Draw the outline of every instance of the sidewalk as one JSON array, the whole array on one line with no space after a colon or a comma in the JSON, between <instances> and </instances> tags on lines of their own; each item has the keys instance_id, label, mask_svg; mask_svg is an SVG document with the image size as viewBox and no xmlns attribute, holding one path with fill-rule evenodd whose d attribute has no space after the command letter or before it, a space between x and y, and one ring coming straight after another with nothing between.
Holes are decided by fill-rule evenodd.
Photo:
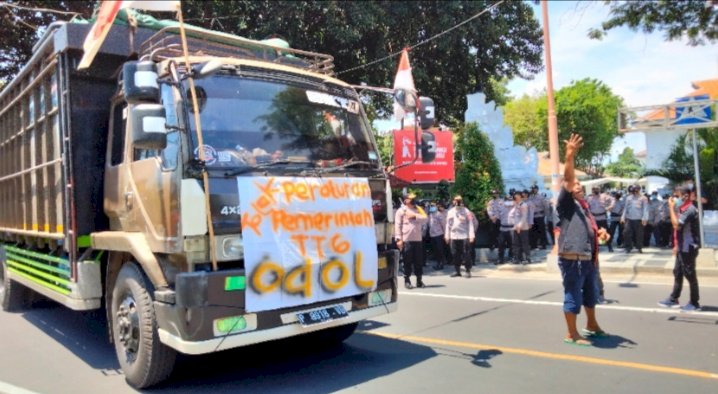
<instances>
[{"instance_id":1,"label":"sidewalk","mask_svg":"<svg viewBox=\"0 0 718 394\"><path fill-rule=\"evenodd\" d=\"M672 277L675 259L671 250L652 247L643 248L643 253L633 252L629 254L618 248L612 253L601 247L600 252L600 264L602 273L638 274L642 273L666 275ZM487 249L477 249L477 263L473 269L485 269L503 271L514 271L518 272L531 271L558 272L556 255L550 255L550 250L533 250L531 254L533 263L528 265L516 265L512 264L494 265L493 262L497 260L498 255L496 251L491 252ZM699 277L718 277L718 253L716 253L711 264L709 260L707 264L697 264L697 273ZM712 253L711 249L706 249L705 253Z\"/></svg>"}]
</instances>

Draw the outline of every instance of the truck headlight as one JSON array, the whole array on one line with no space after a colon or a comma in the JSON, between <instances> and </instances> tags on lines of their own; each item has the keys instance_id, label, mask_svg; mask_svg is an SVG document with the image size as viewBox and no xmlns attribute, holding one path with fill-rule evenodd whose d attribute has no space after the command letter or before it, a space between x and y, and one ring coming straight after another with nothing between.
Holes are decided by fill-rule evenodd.
<instances>
[{"instance_id":1,"label":"truck headlight","mask_svg":"<svg viewBox=\"0 0 718 394\"><path fill-rule=\"evenodd\" d=\"M229 261L242 259L244 254L243 243L242 239L240 235L228 235L224 236L217 236L216 241L217 261Z\"/></svg>"}]
</instances>

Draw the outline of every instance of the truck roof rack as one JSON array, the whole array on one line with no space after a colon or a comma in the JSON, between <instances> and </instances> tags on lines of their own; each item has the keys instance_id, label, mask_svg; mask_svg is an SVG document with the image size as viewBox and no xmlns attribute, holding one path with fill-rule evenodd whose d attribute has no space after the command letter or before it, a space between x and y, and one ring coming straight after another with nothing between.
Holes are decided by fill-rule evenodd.
<instances>
[{"instance_id":1,"label":"truck roof rack","mask_svg":"<svg viewBox=\"0 0 718 394\"><path fill-rule=\"evenodd\" d=\"M252 40L229 34L189 26L185 26L189 54L195 56L210 56L240 58L256 60L262 60L284 65L305 69L330 76L334 75L333 57L329 55L289 48L274 46L264 42ZM169 58L182 57L182 50L179 26L169 26L161 29L142 44L140 48L140 56L155 61L161 61Z\"/></svg>"}]
</instances>

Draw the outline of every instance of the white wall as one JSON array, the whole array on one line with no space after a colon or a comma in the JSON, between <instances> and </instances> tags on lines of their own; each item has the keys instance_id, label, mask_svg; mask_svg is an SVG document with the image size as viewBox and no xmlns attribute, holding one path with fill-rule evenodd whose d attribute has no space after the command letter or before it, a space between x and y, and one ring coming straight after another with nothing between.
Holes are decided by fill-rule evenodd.
<instances>
[{"instance_id":1,"label":"white wall","mask_svg":"<svg viewBox=\"0 0 718 394\"><path fill-rule=\"evenodd\" d=\"M651 131L645 132L646 140L646 149L647 153L646 164L646 169L660 169L663 163L670 153L678 137L686 132L685 130L675 131Z\"/></svg>"}]
</instances>

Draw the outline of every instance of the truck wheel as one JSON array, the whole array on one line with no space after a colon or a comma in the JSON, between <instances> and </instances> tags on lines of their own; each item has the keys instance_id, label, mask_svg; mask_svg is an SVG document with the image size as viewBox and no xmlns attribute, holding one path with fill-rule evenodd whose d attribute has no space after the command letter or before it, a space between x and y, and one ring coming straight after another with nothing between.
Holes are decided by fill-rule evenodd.
<instances>
[{"instance_id":1,"label":"truck wheel","mask_svg":"<svg viewBox=\"0 0 718 394\"><path fill-rule=\"evenodd\" d=\"M5 261L0 261L0 301L2 305L2 309L9 312L22 310L27 306L30 294L30 290L24 286L10 279L7 273L7 267Z\"/></svg>"},{"instance_id":2,"label":"truck wheel","mask_svg":"<svg viewBox=\"0 0 718 394\"><path fill-rule=\"evenodd\" d=\"M176 358L176 351L161 343L158 335L156 318L151 296L152 286L135 263L127 263L121 268L115 283L112 295L111 316L114 342L117 356L128 383L133 387L139 389L151 386L165 379L171 374Z\"/></svg>"}]
</instances>

